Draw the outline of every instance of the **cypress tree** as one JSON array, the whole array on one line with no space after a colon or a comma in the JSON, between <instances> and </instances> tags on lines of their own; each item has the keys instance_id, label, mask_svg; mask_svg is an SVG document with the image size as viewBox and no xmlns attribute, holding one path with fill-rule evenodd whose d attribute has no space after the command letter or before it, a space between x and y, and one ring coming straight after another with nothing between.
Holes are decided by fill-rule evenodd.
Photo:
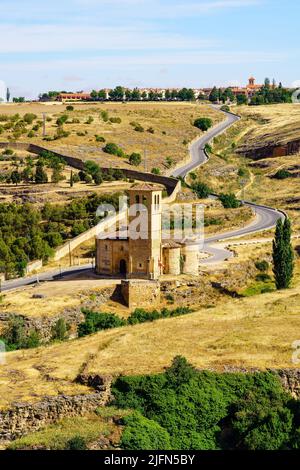
<instances>
[{"instance_id":1,"label":"cypress tree","mask_svg":"<svg viewBox=\"0 0 300 470\"><path fill-rule=\"evenodd\" d=\"M273 242L273 262L274 266L273 270L277 289L285 289L289 288L293 277L294 263L294 258L293 249L291 243L291 225L290 221L287 217L284 222L280 219L277 223L275 235L275 238Z\"/></svg>"}]
</instances>

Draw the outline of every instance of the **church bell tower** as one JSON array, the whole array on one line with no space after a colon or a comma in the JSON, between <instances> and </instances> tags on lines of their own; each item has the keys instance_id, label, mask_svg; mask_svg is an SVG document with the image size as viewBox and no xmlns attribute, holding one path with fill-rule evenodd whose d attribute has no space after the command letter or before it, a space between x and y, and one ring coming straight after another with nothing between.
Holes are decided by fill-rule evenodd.
<instances>
[{"instance_id":1,"label":"church bell tower","mask_svg":"<svg viewBox=\"0 0 300 470\"><path fill-rule=\"evenodd\" d=\"M128 278L149 279L157 280L162 273L162 188L146 183L142 183L132 187L129 191L129 214L128 218L129 224L128 232L130 257L129 261Z\"/></svg>"}]
</instances>

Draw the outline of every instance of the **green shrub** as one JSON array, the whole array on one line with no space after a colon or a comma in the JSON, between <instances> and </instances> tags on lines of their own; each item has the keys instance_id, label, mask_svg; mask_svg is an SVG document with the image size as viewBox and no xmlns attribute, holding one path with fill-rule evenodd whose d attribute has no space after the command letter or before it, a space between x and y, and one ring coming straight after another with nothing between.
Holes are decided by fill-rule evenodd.
<instances>
[{"instance_id":1,"label":"green shrub","mask_svg":"<svg viewBox=\"0 0 300 470\"><path fill-rule=\"evenodd\" d=\"M133 414L126 417L124 421L125 427L121 443L122 447L128 449L147 449L151 444L147 439L147 432L155 444L152 448L182 450L214 450L218 449L261 450L286 449L296 447L299 440L297 436L299 404L296 406L290 395L285 392L277 375L267 372L242 374L238 373L223 374L206 371L196 371L183 357L176 357L165 373L156 375L120 377L114 382L112 389L113 399L112 404L119 408L136 410ZM154 422L159 426L154 428ZM158 447L157 438L160 443Z\"/></svg>"},{"instance_id":2,"label":"green shrub","mask_svg":"<svg viewBox=\"0 0 300 470\"><path fill-rule=\"evenodd\" d=\"M230 107L227 105L222 105L220 109L225 112L230 112Z\"/></svg>"},{"instance_id":3,"label":"green shrub","mask_svg":"<svg viewBox=\"0 0 300 470\"><path fill-rule=\"evenodd\" d=\"M212 127L213 123L211 119L209 118L199 118L194 121L194 126L198 128L203 131L207 131L208 129Z\"/></svg>"},{"instance_id":4,"label":"green shrub","mask_svg":"<svg viewBox=\"0 0 300 470\"><path fill-rule=\"evenodd\" d=\"M66 338L67 332L67 328L65 320L63 318L59 318L61 319L58 319L54 326L52 328L52 339L55 340L64 341Z\"/></svg>"},{"instance_id":5,"label":"green shrub","mask_svg":"<svg viewBox=\"0 0 300 470\"><path fill-rule=\"evenodd\" d=\"M2 153L3 155L8 156L14 155L14 150L10 149L5 149Z\"/></svg>"},{"instance_id":6,"label":"green shrub","mask_svg":"<svg viewBox=\"0 0 300 470\"><path fill-rule=\"evenodd\" d=\"M255 279L257 280L255 281L262 282L267 282L271 280L271 276L265 273L260 273L262 274L258 274Z\"/></svg>"},{"instance_id":7,"label":"green shrub","mask_svg":"<svg viewBox=\"0 0 300 470\"><path fill-rule=\"evenodd\" d=\"M113 143L107 143L103 149L104 152L110 154L115 155L120 157L124 157L125 156L124 152L117 144Z\"/></svg>"},{"instance_id":8,"label":"green shrub","mask_svg":"<svg viewBox=\"0 0 300 470\"><path fill-rule=\"evenodd\" d=\"M255 267L260 271L262 272L266 272L268 271L270 267L269 263L265 260L261 260L263 261L258 261L255 263Z\"/></svg>"},{"instance_id":9,"label":"green shrub","mask_svg":"<svg viewBox=\"0 0 300 470\"><path fill-rule=\"evenodd\" d=\"M85 321L78 326L78 336L81 337L103 330L120 327L126 324L125 320L121 319L121 318L114 314L106 313L101 313L90 311L86 309L81 310L85 316Z\"/></svg>"},{"instance_id":10,"label":"green shrub","mask_svg":"<svg viewBox=\"0 0 300 470\"><path fill-rule=\"evenodd\" d=\"M120 117L113 117L109 118L109 120L111 123L115 123L120 124L122 121Z\"/></svg>"},{"instance_id":11,"label":"green shrub","mask_svg":"<svg viewBox=\"0 0 300 470\"><path fill-rule=\"evenodd\" d=\"M142 414L136 411L131 414L123 418L122 422L126 426L123 432L120 444L121 448L125 450L167 450L171 449L170 438L169 433L155 421L144 417Z\"/></svg>"},{"instance_id":12,"label":"green shrub","mask_svg":"<svg viewBox=\"0 0 300 470\"><path fill-rule=\"evenodd\" d=\"M236 196L232 193L228 194L223 194L219 195L219 198L222 203L224 208L237 208L241 206L241 202L236 198Z\"/></svg>"},{"instance_id":13,"label":"green shrub","mask_svg":"<svg viewBox=\"0 0 300 470\"><path fill-rule=\"evenodd\" d=\"M279 169L273 176L273 178L280 180L283 180L289 178L293 176L289 171L284 169Z\"/></svg>"},{"instance_id":14,"label":"green shrub","mask_svg":"<svg viewBox=\"0 0 300 470\"><path fill-rule=\"evenodd\" d=\"M138 132L144 132L144 128L139 124L136 124L136 126L134 128L135 131Z\"/></svg>"},{"instance_id":15,"label":"green shrub","mask_svg":"<svg viewBox=\"0 0 300 470\"><path fill-rule=\"evenodd\" d=\"M200 182L196 182L191 185L191 188L195 194L196 194L199 199L206 199L210 195L212 191L209 187L209 186L204 183Z\"/></svg>"},{"instance_id":16,"label":"green shrub","mask_svg":"<svg viewBox=\"0 0 300 470\"><path fill-rule=\"evenodd\" d=\"M23 121L26 122L26 123L31 125L36 118L37 120L37 116L35 114L31 113L26 113L23 118Z\"/></svg>"},{"instance_id":17,"label":"green shrub","mask_svg":"<svg viewBox=\"0 0 300 470\"><path fill-rule=\"evenodd\" d=\"M142 160L142 158L140 154L138 153L132 153L129 157L129 163L132 165L136 166L140 165L140 164Z\"/></svg>"},{"instance_id":18,"label":"green shrub","mask_svg":"<svg viewBox=\"0 0 300 470\"><path fill-rule=\"evenodd\" d=\"M67 111L74 111L74 106L70 105L69 104L66 108Z\"/></svg>"},{"instance_id":19,"label":"green shrub","mask_svg":"<svg viewBox=\"0 0 300 470\"><path fill-rule=\"evenodd\" d=\"M78 435L69 440L66 445L65 450L70 450L74 451L79 450L87 450L87 446L84 438Z\"/></svg>"},{"instance_id":20,"label":"green shrub","mask_svg":"<svg viewBox=\"0 0 300 470\"><path fill-rule=\"evenodd\" d=\"M156 175L160 175L160 173L161 173L159 168L155 167L151 169L151 173Z\"/></svg>"},{"instance_id":21,"label":"green shrub","mask_svg":"<svg viewBox=\"0 0 300 470\"><path fill-rule=\"evenodd\" d=\"M106 110L102 110L104 111L101 111L100 115L102 120L105 122L107 122L109 119L109 115L107 111Z\"/></svg>"},{"instance_id":22,"label":"green shrub","mask_svg":"<svg viewBox=\"0 0 300 470\"><path fill-rule=\"evenodd\" d=\"M93 123L94 122L94 118L91 116L89 116L85 123L86 124L88 125Z\"/></svg>"},{"instance_id":23,"label":"green shrub","mask_svg":"<svg viewBox=\"0 0 300 470\"><path fill-rule=\"evenodd\" d=\"M97 142L103 142L103 143L107 140L102 136L96 135L95 137Z\"/></svg>"}]
</instances>

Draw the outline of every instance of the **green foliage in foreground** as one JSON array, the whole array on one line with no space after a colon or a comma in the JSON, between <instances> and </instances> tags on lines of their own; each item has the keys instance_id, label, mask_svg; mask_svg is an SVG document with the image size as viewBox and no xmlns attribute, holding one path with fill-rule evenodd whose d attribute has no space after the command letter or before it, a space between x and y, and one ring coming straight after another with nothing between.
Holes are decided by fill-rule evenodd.
<instances>
[{"instance_id":1,"label":"green foliage in foreground","mask_svg":"<svg viewBox=\"0 0 300 470\"><path fill-rule=\"evenodd\" d=\"M108 437L111 431L110 426L106 420L96 414L92 414L87 416L65 418L38 431L27 435L18 439L10 444L8 450L17 450L37 448L52 450L82 450L86 449L88 443L96 440L103 436Z\"/></svg>"},{"instance_id":2,"label":"green foliage in foreground","mask_svg":"<svg viewBox=\"0 0 300 470\"><path fill-rule=\"evenodd\" d=\"M131 409L135 412L124 419L125 429L122 436L121 448L132 450L139 449L210 450L226 449L245 450L262 450L297 449L300 445L300 402L295 400L284 391L278 377L270 372L247 374L238 373L222 374L195 370L183 357L176 357L171 366L161 375L122 377L117 379L113 386L114 405L126 409Z\"/></svg>"},{"instance_id":3,"label":"green foliage in foreground","mask_svg":"<svg viewBox=\"0 0 300 470\"><path fill-rule=\"evenodd\" d=\"M27 331L25 325L24 319L19 316L13 316L9 321L1 336L0 335L0 339L5 345L6 351L10 351L22 349L29 349L38 347L40 344L40 337L38 332L34 329Z\"/></svg>"},{"instance_id":4,"label":"green foliage in foreground","mask_svg":"<svg viewBox=\"0 0 300 470\"><path fill-rule=\"evenodd\" d=\"M79 337L88 336L86 335L92 334L98 331L130 325L134 325L140 323L150 322L164 318L169 318L191 313L190 309L186 307L179 307L173 310L165 308L160 311L154 310L149 312L143 309L135 309L126 320L114 314L91 311L87 309L81 309L85 316L85 321L78 326L78 333Z\"/></svg>"}]
</instances>

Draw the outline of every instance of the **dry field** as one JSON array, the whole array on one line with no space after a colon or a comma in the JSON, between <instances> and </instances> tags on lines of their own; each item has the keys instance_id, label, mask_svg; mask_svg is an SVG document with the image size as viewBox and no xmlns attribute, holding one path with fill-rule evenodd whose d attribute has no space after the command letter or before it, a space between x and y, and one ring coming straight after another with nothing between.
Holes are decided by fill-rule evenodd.
<instances>
[{"instance_id":1,"label":"dry field","mask_svg":"<svg viewBox=\"0 0 300 470\"><path fill-rule=\"evenodd\" d=\"M101 332L84 338L25 351L7 353L6 362L0 369L0 407L7 407L16 401L37 401L46 395L88 393L89 389L75 384L74 380L79 373L122 374L136 374L162 371L176 354L182 354L195 365L201 368L210 368L221 370L226 366L252 368L291 368L300 366L292 362L293 342L300 339L300 262L298 258L296 265L296 275L291 290L270 293L244 298L234 299L227 295L215 295L214 303L185 316ZM52 313L58 312L56 302L62 302L58 308L65 308L64 299L76 303L87 297L87 292L94 293L99 281L88 281L74 280L70 282L45 284L37 288L26 288L23 292L10 294L5 298L16 311L31 301L32 291L47 294L50 284L54 309ZM270 259L271 243L262 245L239 246L234 248L239 256L238 260L229 261L226 271L220 269L208 277L204 274L204 279L220 281L232 280L239 277L244 287L247 269L257 260ZM118 309L113 302L108 302L105 308L124 317L128 315L128 309ZM40 309L36 303L34 310L41 314L47 306L47 299L39 299ZM247 282L250 286L254 281L251 275Z\"/></svg>"},{"instance_id":2,"label":"dry field","mask_svg":"<svg viewBox=\"0 0 300 470\"><path fill-rule=\"evenodd\" d=\"M116 143L128 154L135 152L143 154L146 150L146 163L143 161L139 168L149 171L154 167L159 167L162 171L166 171L165 159L170 156L176 163L189 157L187 144L201 133L192 125L195 119L202 116L211 117L215 124L222 119L222 114L203 104L177 103L112 103L74 104L75 110L71 112L66 112L66 105L45 105L37 103L30 104L6 105L0 106L0 114L14 114L19 113L21 117L26 113L35 113L40 120L43 113L47 113L47 117L53 120L47 123L47 135L52 136L57 132L56 120L63 114L68 114L70 123L64 124L64 130L70 133L69 137L51 142L45 142L42 138L42 129L34 133L35 137L30 140L25 133L18 141L31 142L85 159L93 159L103 166L129 167L128 159L108 155L101 150L105 144L96 141L95 134L104 137L106 141ZM104 122L101 116L101 111L107 111L109 118L121 118L121 123ZM138 123L144 128L144 132L135 131L132 123ZM12 131L4 131L1 136L0 140L5 141ZM93 118L93 122L86 124L89 117ZM78 123L72 123L73 119L81 121ZM83 137L77 134L84 133ZM154 133L148 131L152 128Z\"/></svg>"},{"instance_id":3,"label":"dry field","mask_svg":"<svg viewBox=\"0 0 300 470\"><path fill-rule=\"evenodd\" d=\"M291 218L294 224L294 232L300 232L300 212L299 208L300 196L300 190L299 177L295 177L300 169L299 154L295 155L272 158L267 158L253 162L234 151L241 145L252 145L254 141L259 142L276 141L284 143L285 139L300 137L299 121L300 115L300 107L296 105L287 105L276 105L253 107L241 107L232 109L242 116L242 120L234 125L229 131L215 139L210 159L208 163L197 171L200 179L208 184L217 192L233 192L244 199L254 202L285 210ZM295 176L284 180L278 180L271 177L278 171L284 169L290 171Z\"/></svg>"},{"instance_id":4,"label":"dry field","mask_svg":"<svg viewBox=\"0 0 300 470\"><path fill-rule=\"evenodd\" d=\"M51 183L52 169L45 168L48 178L49 184L22 183L17 185L0 182L0 202L28 202L36 204L38 206L45 204L46 202L57 203L66 203L74 199L85 197L94 193L101 194L111 194L124 191L133 184L125 181L105 181L99 186L94 183L76 182L70 188L70 180L72 168L67 165L61 173L64 179L56 183ZM36 155L25 152L17 151L16 154L19 159L18 164L19 173L26 167L25 157L30 156L35 163L37 160ZM16 168L11 160L4 160L0 162L0 173L9 173Z\"/></svg>"},{"instance_id":5,"label":"dry field","mask_svg":"<svg viewBox=\"0 0 300 470\"><path fill-rule=\"evenodd\" d=\"M99 279L91 274L83 277L79 275L68 276L65 281L59 281L43 282L38 285L30 286L6 293L2 295L2 300L0 304L0 313L14 313L23 315L27 317L38 318L57 316L65 310L79 307L94 297L104 289L116 285L118 281ZM40 294L43 298L34 298L32 297Z\"/></svg>"},{"instance_id":6,"label":"dry field","mask_svg":"<svg viewBox=\"0 0 300 470\"><path fill-rule=\"evenodd\" d=\"M38 400L44 395L54 395L58 393L75 393L88 390L73 383L79 372L107 374L135 374L157 372L163 370L177 353L183 355L196 366L203 368L215 368L221 371L224 366L255 368L267 368L298 367L292 362L293 342L300 339L300 304L299 265L298 261L296 286L289 290L240 299L227 299L215 308L203 309L185 316L102 332L80 339L31 350L7 353L7 363L0 368L0 406L4 407L15 401L31 401Z\"/></svg>"},{"instance_id":7,"label":"dry field","mask_svg":"<svg viewBox=\"0 0 300 470\"><path fill-rule=\"evenodd\" d=\"M239 107L237 111L243 118L252 120L258 124L252 127L246 135L245 144L250 147L267 143L285 144L290 141L300 139L300 106L297 104L278 104L280 105L252 106L247 106Z\"/></svg>"}]
</instances>

